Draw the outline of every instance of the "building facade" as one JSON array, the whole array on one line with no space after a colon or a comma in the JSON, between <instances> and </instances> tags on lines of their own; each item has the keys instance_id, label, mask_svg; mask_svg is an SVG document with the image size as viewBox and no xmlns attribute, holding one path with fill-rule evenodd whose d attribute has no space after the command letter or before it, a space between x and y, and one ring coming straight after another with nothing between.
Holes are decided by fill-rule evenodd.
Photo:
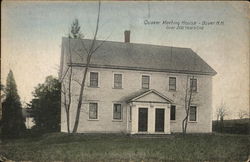
<instances>
[{"instance_id":1,"label":"building facade","mask_svg":"<svg viewBox=\"0 0 250 162\"><path fill-rule=\"evenodd\" d=\"M105 42L97 41L97 44L102 44L92 58L87 75L78 129L78 133L121 133L119 132L134 134L169 134L172 132L182 132L182 121L185 116L185 99L188 90L193 89L191 105L189 115L187 132L194 133L208 133L212 131L212 76L217 73L208 65L195 53L191 49L129 43L129 32L125 32L125 42ZM80 86L79 84L82 80L86 63L82 47L83 43L86 49L90 44L92 40L84 40L63 38L62 47L60 78L63 85L68 85L69 74L69 67L72 67L71 99L70 118L70 127L72 130L75 117ZM62 95L61 122L61 131L66 133L67 129L66 115L63 101L68 92L67 89Z\"/></svg>"}]
</instances>

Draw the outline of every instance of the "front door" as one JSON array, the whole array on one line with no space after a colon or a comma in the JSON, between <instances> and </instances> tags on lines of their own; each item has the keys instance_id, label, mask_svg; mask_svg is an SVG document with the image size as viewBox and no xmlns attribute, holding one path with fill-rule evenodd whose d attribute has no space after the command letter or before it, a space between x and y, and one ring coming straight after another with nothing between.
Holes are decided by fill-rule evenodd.
<instances>
[{"instance_id":1,"label":"front door","mask_svg":"<svg viewBox=\"0 0 250 162\"><path fill-rule=\"evenodd\" d=\"M164 109L158 109L157 107L155 114L155 131L158 132L164 132L164 121L165 115L164 117L165 112L164 114Z\"/></svg>"},{"instance_id":2,"label":"front door","mask_svg":"<svg viewBox=\"0 0 250 162\"><path fill-rule=\"evenodd\" d=\"M148 109L146 108L139 108L139 112L138 115L139 113L138 127L138 131L141 132L147 132L148 122Z\"/></svg>"}]
</instances>

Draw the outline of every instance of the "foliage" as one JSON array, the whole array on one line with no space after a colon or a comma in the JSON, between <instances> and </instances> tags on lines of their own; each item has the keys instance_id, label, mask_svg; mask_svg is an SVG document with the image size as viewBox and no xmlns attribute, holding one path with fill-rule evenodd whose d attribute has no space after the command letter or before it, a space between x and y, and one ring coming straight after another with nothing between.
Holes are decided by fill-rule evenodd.
<instances>
[{"instance_id":1,"label":"foliage","mask_svg":"<svg viewBox=\"0 0 250 162\"><path fill-rule=\"evenodd\" d=\"M2 129L2 133L4 137L18 137L22 135L25 131L26 128L24 123L24 119L22 113L22 109L21 105L20 98L17 91L17 87L12 70L11 69L9 73L8 73L6 85L5 90L5 97L6 97L3 103L2 117L1 124Z\"/></svg>"},{"instance_id":2,"label":"foliage","mask_svg":"<svg viewBox=\"0 0 250 162\"><path fill-rule=\"evenodd\" d=\"M48 132L59 131L60 129L60 82L55 78L51 76L48 76L43 84L39 84L35 89L36 90L32 93L34 97L29 105L32 110L32 114L33 114L35 125L33 129L35 129L42 132Z\"/></svg>"},{"instance_id":3,"label":"foliage","mask_svg":"<svg viewBox=\"0 0 250 162\"><path fill-rule=\"evenodd\" d=\"M0 84L1 97L1 99L3 99L5 95L6 94L2 94L2 90L4 93L5 88L4 85Z\"/></svg>"},{"instance_id":4,"label":"foliage","mask_svg":"<svg viewBox=\"0 0 250 162\"><path fill-rule=\"evenodd\" d=\"M75 39L79 38L83 38L83 36L80 30L82 28L79 26L79 22L78 19L75 19L72 24L71 27L71 32L69 34L69 38L74 38Z\"/></svg>"},{"instance_id":5,"label":"foliage","mask_svg":"<svg viewBox=\"0 0 250 162\"><path fill-rule=\"evenodd\" d=\"M37 161L108 161L106 162L115 161L246 161L249 153L249 137L245 135L207 134L194 135L188 134L184 136L176 134L172 135L163 136L160 138L149 137L145 138L141 137L110 134L97 135L77 134L72 134L55 133L51 134L46 134L38 138L30 138L13 141L4 141L4 143L0 145L2 148L2 152L8 159L20 161L22 160Z\"/></svg>"}]
</instances>

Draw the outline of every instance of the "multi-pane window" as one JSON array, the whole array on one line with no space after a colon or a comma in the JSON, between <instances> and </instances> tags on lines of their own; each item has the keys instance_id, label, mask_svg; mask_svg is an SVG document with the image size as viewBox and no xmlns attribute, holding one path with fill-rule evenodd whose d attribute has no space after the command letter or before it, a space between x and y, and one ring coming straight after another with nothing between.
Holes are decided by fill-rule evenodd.
<instances>
[{"instance_id":1,"label":"multi-pane window","mask_svg":"<svg viewBox=\"0 0 250 162\"><path fill-rule=\"evenodd\" d=\"M191 78L190 81L190 88L193 92L197 92L197 79Z\"/></svg>"},{"instance_id":2,"label":"multi-pane window","mask_svg":"<svg viewBox=\"0 0 250 162\"><path fill-rule=\"evenodd\" d=\"M121 120L122 118L122 109L121 104L114 104L113 109L113 119L117 120Z\"/></svg>"},{"instance_id":3,"label":"multi-pane window","mask_svg":"<svg viewBox=\"0 0 250 162\"><path fill-rule=\"evenodd\" d=\"M197 121L197 107L195 106L190 106L189 119L189 121Z\"/></svg>"},{"instance_id":4,"label":"multi-pane window","mask_svg":"<svg viewBox=\"0 0 250 162\"><path fill-rule=\"evenodd\" d=\"M98 73L96 72L90 72L90 87L98 87Z\"/></svg>"},{"instance_id":5,"label":"multi-pane window","mask_svg":"<svg viewBox=\"0 0 250 162\"><path fill-rule=\"evenodd\" d=\"M176 78L174 77L169 77L169 90L174 90L175 92L176 88Z\"/></svg>"},{"instance_id":6,"label":"multi-pane window","mask_svg":"<svg viewBox=\"0 0 250 162\"><path fill-rule=\"evenodd\" d=\"M114 74L114 88L120 89L121 87L122 89L122 74Z\"/></svg>"},{"instance_id":7,"label":"multi-pane window","mask_svg":"<svg viewBox=\"0 0 250 162\"><path fill-rule=\"evenodd\" d=\"M98 104L96 103L89 103L89 119L98 119Z\"/></svg>"},{"instance_id":8,"label":"multi-pane window","mask_svg":"<svg viewBox=\"0 0 250 162\"><path fill-rule=\"evenodd\" d=\"M176 120L176 106L175 105L171 105L170 116L170 120Z\"/></svg>"},{"instance_id":9,"label":"multi-pane window","mask_svg":"<svg viewBox=\"0 0 250 162\"><path fill-rule=\"evenodd\" d=\"M150 79L150 77L146 75L142 75L142 88L145 89L149 89Z\"/></svg>"}]
</instances>

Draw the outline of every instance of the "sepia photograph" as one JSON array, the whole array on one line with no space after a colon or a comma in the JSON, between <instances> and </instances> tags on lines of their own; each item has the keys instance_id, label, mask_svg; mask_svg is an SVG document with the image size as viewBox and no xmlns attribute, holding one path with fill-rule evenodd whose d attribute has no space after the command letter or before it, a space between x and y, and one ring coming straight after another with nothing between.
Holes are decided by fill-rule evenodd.
<instances>
[{"instance_id":1,"label":"sepia photograph","mask_svg":"<svg viewBox=\"0 0 250 162\"><path fill-rule=\"evenodd\" d=\"M0 134L0 161L10 162L15 161L55 161L59 162L76 161L127 161L131 162L164 161L250 161L250 127L249 64L250 40L249 19L250 11L248 2L240 1L122 1L6 1L1 3L1 89Z\"/></svg>"}]
</instances>

